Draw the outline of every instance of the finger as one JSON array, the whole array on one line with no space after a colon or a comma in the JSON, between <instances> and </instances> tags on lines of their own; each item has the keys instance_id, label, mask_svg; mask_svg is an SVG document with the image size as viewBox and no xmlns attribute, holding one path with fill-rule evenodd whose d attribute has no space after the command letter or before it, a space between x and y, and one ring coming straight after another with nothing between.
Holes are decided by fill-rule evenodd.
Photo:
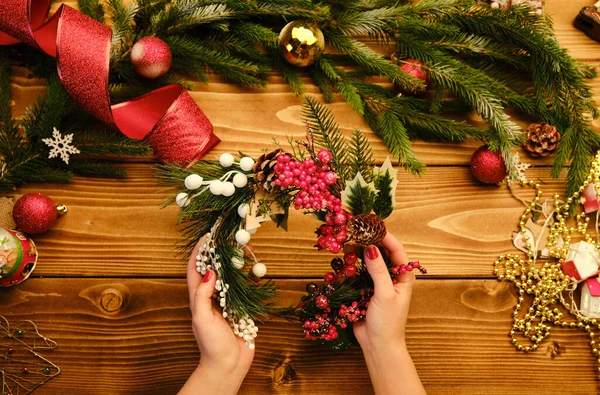
<instances>
[{"instance_id":1,"label":"finger","mask_svg":"<svg viewBox=\"0 0 600 395\"><path fill-rule=\"evenodd\" d=\"M373 245L369 245L364 252L364 259L367 269L373 280L375 288L375 294L378 295L393 292L393 284L386 265L379 249Z\"/></svg>"},{"instance_id":2,"label":"finger","mask_svg":"<svg viewBox=\"0 0 600 395\"><path fill-rule=\"evenodd\" d=\"M197 314L201 317L208 317L211 312L213 307L212 302L212 297L215 289L216 279L216 273L210 269L203 277L202 281L197 288L194 295L194 299L193 306L194 304L193 314Z\"/></svg>"},{"instance_id":3,"label":"finger","mask_svg":"<svg viewBox=\"0 0 600 395\"><path fill-rule=\"evenodd\" d=\"M382 242L383 245L387 250L390 256L390 259L393 265L398 266L403 265L407 265L409 261L407 254L403 245L397 238L390 233L387 233ZM397 284L411 284L415 282L415 275L412 271L396 276Z\"/></svg>"},{"instance_id":4,"label":"finger","mask_svg":"<svg viewBox=\"0 0 600 395\"><path fill-rule=\"evenodd\" d=\"M196 290L200 284L202 280L201 274L197 272L196 265L197 257L200 247L206 238L203 236L194 248L187 265L186 275L190 305L190 308L193 312L194 306L194 297Z\"/></svg>"},{"instance_id":5,"label":"finger","mask_svg":"<svg viewBox=\"0 0 600 395\"><path fill-rule=\"evenodd\" d=\"M382 245L385 247L389 254L391 261L393 265L398 266L404 264L404 265L408 264L408 257L404 247L402 243L394 236L388 232L382 241Z\"/></svg>"}]
</instances>

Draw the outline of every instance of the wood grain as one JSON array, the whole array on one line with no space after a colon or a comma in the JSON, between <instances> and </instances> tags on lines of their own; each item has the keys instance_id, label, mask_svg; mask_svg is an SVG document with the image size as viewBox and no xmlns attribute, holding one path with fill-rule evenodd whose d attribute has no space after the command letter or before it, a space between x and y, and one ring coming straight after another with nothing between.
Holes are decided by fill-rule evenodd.
<instances>
[{"instance_id":1,"label":"wood grain","mask_svg":"<svg viewBox=\"0 0 600 395\"><path fill-rule=\"evenodd\" d=\"M78 178L70 185L29 185L13 194L40 191L69 206L69 213L47 234L34 237L41 256L33 278L17 287L0 290L0 313L13 321L33 319L44 333L58 341L58 349L42 354L63 368L61 375L38 390L35 394L175 394L198 362L198 352L191 331L183 265L173 246L181 238L176 229L177 207L159 208L165 195L155 183L152 157L122 159L130 174L125 180ZM509 239L523 208L506 187L484 186L472 179L467 164L479 141L456 145L414 142L415 153L430 168L422 178L399 172L398 205L386 226L403 240L411 258L420 260L430 272L417 283L407 330L408 345L429 394L590 394L598 392L596 364L584 334L573 330L553 329L553 335L536 353L518 354L510 344L508 334L515 297L515 289L491 279L492 264L497 255L514 250ZM316 348L314 344L303 339L298 325L276 320L261 326L255 362L240 394L372 394L372 390L360 350L337 353ZM215 126L215 132L223 141L207 156L212 159L223 152L243 151L253 156L272 146L273 137L284 144L286 135L304 136L300 113L301 98L295 97L280 76L272 74L266 89L247 89L225 82L213 75L208 85L194 84L191 94ZM294 211L287 234L269 223L252 238L258 255L282 291L281 305L297 303L308 278L319 278L329 269L330 254L313 249L315 221ZM587 0L546 0L546 13L554 18L558 40L574 56L592 66L600 65L600 46L571 25L579 8L592 3ZM44 80L31 78L29 70L15 67L12 80L13 114L18 118L44 89ZM345 133L359 127L368 134L378 162L382 162L388 151L360 117L339 99L328 105ZM563 180L550 180L548 174L552 157L533 161L536 167L527 172L529 177L543 181L547 197L562 191ZM321 99L318 90L304 74L308 93ZM600 78L589 81L596 98L600 98ZM461 118L481 127L483 121L472 113ZM390 50L364 40L384 55ZM518 196L529 198L532 191L517 189ZM530 120L515 118L524 127ZM65 3L76 8L76 0ZM593 124L600 131L600 120Z\"/></svg>"},{"instance_id":2,"label":"wood grain","mask_svg":"<svg viewBox=\"0 0 600 395\"><path fill-rule=\"evenodd\" d=\"M184 280L103 279L31 279L21 286L0 293L3 314L11 321L33 319L43 333L59 343L58 349L41 353L62 368L62 373L35 393L40 394L67 394L76 389L76 394L175 394L197 364L198 352L191 331L186 289ZM595 361L590 352L585 333L557 328L537 353L518 354L509 343L508 331L516 293L510 286L493 281L467 280L428 280L417 282L407 328L407 342L424 384L430 394L552 394L590 394L596 391ZM301 329L295 324L276 320L261 326L255 361L240 394L368 394L372 392L367 372L359 349L342 352L333 352L317 348L314 343L303 339ZM298 302L306 281L277 281L282 293L280 304L285 305ZM112 305L110 312L103 305L103 298L107 300L119 293L124 303Z\"/></svg>"},{"instance_id":3,"label":"wood grain","mask_svg":"<svg viewBox=\"0 0 600 395\"><path fill-rule=\"evenodd\" d=\"M143 164L128 164L129 177L123 180L79 178L67 187L60 185L37 185L19 190L19 192L42 191L69 208L68 214L62 217L50 232L34 237L41 257L34 275L39 276L179 277L184 275L184 267L176 254L175 244L181 237L176 228L177 206L160 209L165 195L162 188L155 184L152 166ZM404 242L410 255L426 265L431 276L470 277L491 277L492 264L498 255L512 250L511 237L524 206L511 195L507 187L484 186L473 180L468 169L460 167L432 167L422 179L399 171L399 183L396 196L398 203L394 213L386 220L388 229ZM252 239L259 259L267 265L269 277L319 277L328 271L331 254L317 251L313 246L317 240L314 232L319 223L312 217L292 211L288 232L275 228L273 223L266 223ZM549 179L547 168L530 170L530 177L545 180L544 190L550 198L562 189L562 179ZM517 187L515 191L523 198L532 198L531 189Z\"/></svg>"}]
</instances>

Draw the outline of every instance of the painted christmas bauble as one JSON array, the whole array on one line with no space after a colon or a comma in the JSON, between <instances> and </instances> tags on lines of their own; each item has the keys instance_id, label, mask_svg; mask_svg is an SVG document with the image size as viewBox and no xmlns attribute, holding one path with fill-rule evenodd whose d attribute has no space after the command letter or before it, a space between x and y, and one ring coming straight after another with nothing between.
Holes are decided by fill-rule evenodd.
<instances>
[{"instance_id":1,"label":"painted christmas bauble","mask_svg":"<svg viewBox=\"0 0 600 395\"><path fill-rule=\"evenodd\" d=\"M285 60L292 65L299 67L305 67L315 63L322 54L324 50L325 44L323 33L314 23L303 21L292 21L285 26L281 31L279 37L279 50Z\"/></svg>"},{"instance_id":2,"label":"painted christmas bauble","mask_svg":"<svg viewBox=\"0 0 600 395\"><path fill-rule=\"evenodd\" d=\"M166 74L170 69L172 62L172 54L168 45L163 41L156 37L145 37L136 42L132 47L130 55L131 62L136 72L145 78L152 79L158 78Z\"/></svg>"},{"instance_id":3,"label":"painted christmas bauble","mask_svg":"<svg viewBox=\"0 0 600 395\"><path fill-rule=\"evenodd\" d=\"M501 153L499 150L495 151L491 151L487 145L484 145L477 149L472 156L470 168L474 177L483 183L492 184L496 184L502 181L507 175L507 170Z\"/></svg>"},{"instance_id":4,"label":"painted christmas bauble","mask_svg":"<svg viewBox=\"0 0 600 395\"><path fill-rule=\"evenodd\" d=\"M0 287L7 287L16 285L26 280L31 274L35 268L38 255L34 242L24 234L17 231L0 228Z\"/></svg>"},{"instance_id":5,"label":"painted christmas bauble","mask_svg":"<svg viewBox=\"0 0 600 395\"><path fill-rule=\"evenodd\" d=\"M399 60L399 64L398 66L400 70L418 79L424 83L424 87L420 89L407 89L400 85L396 83L395 86L396 91L405 95L412 96L419 96L423 95L427 91L429 84L429 76L427 72L423 67L423 63L415 59L405 59L403 60Z\"/></svg>"},{"instance_id":6,"label":"painted christmas bauble","mask_svg":"<svg viewBox=\"0 0 600 395\"><path fill-rule=\"evenodd\" d=\"M53 202L51 198L44 194L36 192L21 196L15 203L13 210L13 218L19 230L29 234L38 234L46 232L55 224L58 214L57 205Z\"/></svg>"}]
</instances>

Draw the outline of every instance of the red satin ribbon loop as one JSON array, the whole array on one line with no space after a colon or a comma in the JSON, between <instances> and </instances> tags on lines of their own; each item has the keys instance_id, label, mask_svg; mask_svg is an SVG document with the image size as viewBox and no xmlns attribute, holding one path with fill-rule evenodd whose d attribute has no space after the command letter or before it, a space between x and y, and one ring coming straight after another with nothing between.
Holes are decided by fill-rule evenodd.
<instances>
[{"instance_id":1,"label":"red satin ribbon loop","mask_svg":"<svg viewBox=\"0 0 600 395\"><path fill-rule=\"evenodd\" d=\"M147 139L160 161L185 164L199 159L220 141L213 133L213 126L188 93L179 85L169 85L127 102L111 106L108 88L109 61L112 33L110 28L63 4L49 20L45 21L50 5L50 0L2 0L0 11L0 45L11 45L21 41L38 48L50 55L56 57L59 76L67 92L78 105L102 121L117 128L130 139Z\"/></svg>"}]
</instances>

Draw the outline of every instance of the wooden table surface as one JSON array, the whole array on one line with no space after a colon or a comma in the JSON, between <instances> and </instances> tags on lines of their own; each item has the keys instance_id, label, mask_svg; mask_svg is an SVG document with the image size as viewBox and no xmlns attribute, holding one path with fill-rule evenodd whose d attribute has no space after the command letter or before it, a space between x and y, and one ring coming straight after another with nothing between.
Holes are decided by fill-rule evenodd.
<instances>
[{"instance_id":1,"label":"wooden table surface","mask_svg":"<svg viewBox=\"0 0 600 395\"><path fill-rule=\"evenodd\" d=\"M60 366L63 373L37 390L36 394L175 394L198 363L199 354L192 334L185 279L185 265L175 252L177 207L159 208L164 196L155 182L152 158L127 162L129 176L124 180L79 178L69 185L29 185L14 194L41 191L69 207L69 213L48 233L34 237L41 256L32 278L17 287L0 290L0 313L13 321L32 319L44 334L58 341L58 348L42 354ZM410 256L426 265L430 273L417 281L407 329L408 346L427 391L431 394L593 394L599 390L597 368L585 333L557 328L537 352L518 354L508 340L515 297L515 288L494 279L491 268L497 255L513 250L510 239L522 210L522 204L513 198L506 187L484 186L473 180L467 164L478 142L450 145L415 142L416 154L430 167L421 179L400 171L396 209L387 225L405 244ZM262 324L254 363L240 394L372 394L369 378L360 349L339 353L320 349L305 339L299 326L278 320ZM262 147L271 147L273 135L283 142L285 135L302 136L305 130L299 116L300 102L278 75L272 75L265 90L246 90L213 78L209 85L197 85L191 94L210 119L222 141L207 157L240 150L256 156ZM313 249L315 220L293 212L288 233L267 225L252 239L258 255L280 288L282 305L297 302L308 280L321 278L328 269L329 255ZM571 26L575 14L592 0L546 0L546 12L553 16L559 41L577 58L595 66L600 63L600 45ZM44 81L26 78L26 72L17 70L13 80L14 115L18 117L44 88ZM341 101L328 105L346 132L356 127L369 130L363 120ZM527 176L545 181L548 195L561 191L563 180L548 179L550 159L537 160ZM382 142L369 132L378 162L387 156ZM600 95L600 79L589 82ZM320 98L317 88L309 85L308 92Z\"/></svg>"}]
</instances>

